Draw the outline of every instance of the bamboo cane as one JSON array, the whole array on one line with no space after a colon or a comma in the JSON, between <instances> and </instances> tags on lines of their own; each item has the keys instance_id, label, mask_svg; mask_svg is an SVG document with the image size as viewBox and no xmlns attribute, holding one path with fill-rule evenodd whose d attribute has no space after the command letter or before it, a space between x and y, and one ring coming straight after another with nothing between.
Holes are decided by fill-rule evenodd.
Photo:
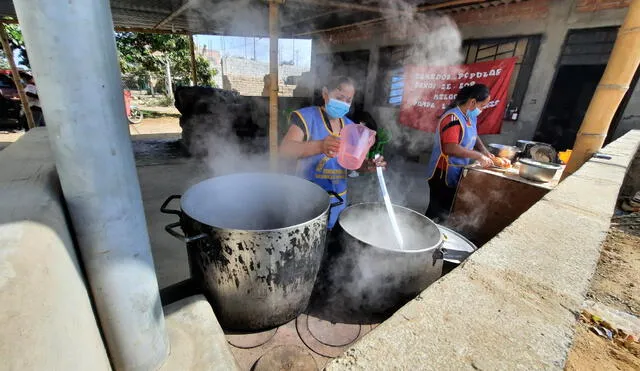
<instances>
[{"instance_id":1,"label":"bamboo cane","mask_svg":"<svg viewBox=\"0 0 640 371\"><path fill-rule=\"evenodd\" d=\"M31 109L29 105L27 97L24 91L19 73L13 57L13 53L9 45L8 38L5 28L5 24L1 22L0 27L0 41L10 66L11 71L13 80L19 95L21 103L23 107L27 121L28 128L31 129L35 127L35 125Z\"/></svg>"},{"instance_id":2,"label":"bamboo cane","mask_svg":"<svg viewBox=\"0 0 640 371\"><path fill-rule=\"evenodd\" d=\"M606 68L589 106L577 135L572 154L563 175L565 177L575 172L598 151L601 149L607 135L609 127L617 109L629 88L629 86L640 63L640 0L632 0L628 12L618 34Z\"/></svg>"}]
</instances>

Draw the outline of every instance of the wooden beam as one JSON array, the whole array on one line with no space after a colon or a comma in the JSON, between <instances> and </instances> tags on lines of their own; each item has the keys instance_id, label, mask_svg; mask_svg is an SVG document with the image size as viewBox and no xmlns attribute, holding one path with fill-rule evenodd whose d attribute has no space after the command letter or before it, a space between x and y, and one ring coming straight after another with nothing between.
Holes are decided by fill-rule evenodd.
<instances>
[{"instance_id":1,"label":"wooden beam","mask_svg":"<svg viewBox=\"0 0 640 371\"><path fill-rule=\"evenodd\" d=\"M324 12L316 14L315 15L299 19L297 19L294 21L287 23L281 25L281 28L285 28L298 25L302 23L329 15L334 14L338 12L338 10L332 10L330 11Z\"/></svg>"},{"instance_id":2,"label":"wooden beam","mask_svg":"<svg viewBox=\"0 0 640 371\"><path fill-rule=\"evenodd\" d=\"M269 23L270 45L270 51L269 68L270 72L269 87L269 140L270 162L270 167L272 171L277 170L278 158L278 126L279 122L278 95L279 86L278 81L278 68L279 64L278 57L279 23L279 8L281 1L275 0L270 0L269 5Z\"/></svg>"},{"instance_id":3,"label":"wooden beam","mask_svg":"<svg viewBox=\"0 0 640 371\"><path fill-rule=\"evenodd\" d=\"M190 57L191 70L193 86L197 86L198 82L197 81L197 64L195 52L195 48L193 35L189 35Z\"/></svg>"},{"instance_id":4,"label":"wooden beam","mask_svg":"<svg viewBox=\"0 0 640 371\"><path fill-rule=\"evenodd\" d=\"M416 10L419 12L423 12L432 10L436 10L445 8L449 8L459 6L463 6L471 4L481 3L487 0L454 0L443 3L437 4L418 7Z\"/></svg>"},{"instance_id":5,"label":"wooden beam","mask_svg":"<svg viewBox=\"0 0 640 371\"><path fill-rule=\"evenodd\" d=\"M186 0L180 7L170 14L157 24L153 27L154 29L159 28L163 26L175 18L179 16L185 11L195 4L196 0Z\"/></svg>"},{"instance_id":6,"label":"wooden beam","mask_svg":"<svg viewBox=\"0 0 640 371\"><path fill-rule=\"evenodd\" d=\"M289 2L293 2L302 3L314 6L323 7L338 8L356 11L370 12L387 14L394 15L413 15L413 10L405 10L394 8L376 6L364 5L346 2L342 1L326 0L288 0Z\"/></svg>"},{"instance_id":7,"label":"wooden beam","mask_svg":"<svg viewBox=\"0 0 640 371\"><path fill-rule=\"evenodd\" d=\"M610 124L619 106L628 90L632 80L640 64L640 0L633 0L630 5L624 21L618 32L616 40L604 73L594 94L585 115L577 136L570 159L566 167L563 177L570 175L576 171L597 152L601 149L607 135Z\"/></svg>"},{"instance_id":8,"label":"wooden beam","mask_svg":"<svg viewBox=\"0 0 640 371\"><path fill-rule=\"evenodd\" d=\"M5 28L5 23L0 23L0 41L7 59L9 63L12 74L12 77L15 84L26 116L28 127L30 129L34 128L35 124L30 106L29 105L27 97L24 91L19 73L13 56L13 52L10 47L7 34Z\"/></svg>"}]
</instances>

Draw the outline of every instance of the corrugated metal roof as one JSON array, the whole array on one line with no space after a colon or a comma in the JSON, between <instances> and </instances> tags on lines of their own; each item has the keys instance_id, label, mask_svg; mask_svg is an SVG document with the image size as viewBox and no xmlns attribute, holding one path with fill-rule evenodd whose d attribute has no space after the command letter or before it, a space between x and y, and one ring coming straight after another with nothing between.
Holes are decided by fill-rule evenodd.
<instances>
[{"instance_id":1,"label":"corrugated metal roof","mask_svg":"<svg viewBox=\"0 0 640 371\"><path fill-rule=\"evenodd\" d=\"M118 28L144 29L168 32L202 34L219 34L245 36L268 36L268 3L264 0L110 0L114 24ZM286 0L280 10L280 22L283 36L294 36L312 31L325 30L374 19L413 9L437 6L439 10L449 10L466 6L481 5L485 6L520 0L406 0L396 2L373 0ZM0 0L0 17L15 17L12 0Z\"/></svg>"}]
</instances>

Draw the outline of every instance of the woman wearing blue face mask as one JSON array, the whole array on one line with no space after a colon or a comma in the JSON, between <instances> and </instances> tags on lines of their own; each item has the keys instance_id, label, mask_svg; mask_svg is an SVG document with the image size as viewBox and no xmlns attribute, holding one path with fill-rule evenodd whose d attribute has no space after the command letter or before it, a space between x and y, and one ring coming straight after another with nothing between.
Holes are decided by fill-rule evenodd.
<instances>
[{"instance_id":1,"label":"woman wearing blue face mask","mask_svg":"<svg viewBox=\"0 0 640 371\"><path fill-rule=\"evenodd\" d=\"M486 85L479 84L462 88L457 94L455 100L449 104L440 118L428 167L428 179L430 190L429 205L425 215L436 222L443 222L448 217L455 195L457 186L464 167L468 165L474 160L484 167L491 167L494 163L494 157L486 148L477 135L477 117L490 100L490 92Z\"/></svg>"},{"instance_id":2,"label":"woman wearing blue face mask","mask_svg":"<svg viewBox=\"0 0 640 371\"><path fill-rule=\"evenodd\" d=\"M347 206L347 170L339 165L335 157L338 153L340 145L340 132L345 125L354 124L345 115L349 112L355 91L355 84L353 80L347 77L340 76L332 78L322 91L324 106L316 106L306 107L293 112L290 118L290 126L280 146L280 153L284 156L298 160L298 175L319 185L326 190L340 195L345 201L343 205L332 208L328 228L333 228L339 214ZM358 171L374 171L376 166L386 166L385 160L381 157L374 161L365 160L363 167Z\"/></svg>"}]
</instances>

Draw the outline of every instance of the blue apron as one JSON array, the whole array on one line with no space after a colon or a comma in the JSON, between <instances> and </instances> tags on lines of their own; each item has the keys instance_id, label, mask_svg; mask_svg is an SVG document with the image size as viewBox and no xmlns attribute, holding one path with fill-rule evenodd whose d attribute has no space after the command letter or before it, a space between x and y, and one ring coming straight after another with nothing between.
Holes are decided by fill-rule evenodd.
<instances>
[{"instance_id":1,"label":"blue apron","mask_svg":"<svg viewBox=\"0 0 640 371\"><path fill-rule=\"evenodd\" d=\"M447 164L445 171L445 181L446 185L452 188L456 188L462 173L463 168L471 163L472 159L448 156L442 152L441 133L442 128L440 127L441 119L436 130L435 140L428 166L428 179L432 178L436 170L440 158L445 158ZM453 114L461 124L462 132L461 140L459 144L469 150L473 150L475 146L477 138L476 118L467 118L457 106L445 112L442 116L443 119Z\"/></svg>"},{"instance_id":2,"label":"blue apron","mask_svg":"<svg viewBox=\"0 0 640 371\"><path fill-rule=\"evenodd\" d=\"M344 201L344 203L331 209L328 228L332 229L336 222L341 211L345 209L347 204L347 170L338 164L337 158L330 158L322 154L312 156L300 159L298 162L297 175L302 177L320 186L327 191L331 191L337 193ZM306 141L312 141L323 140L329 135L339 136L331 133L331 127L329 121L324 118L320 107L314 106L300 109L291 113L294 115L298 115L305 127ZM345 117L340 120L341 128L354 122ZM332 195L331 202L337 201Z\"/></svg>"}]
</instances>

